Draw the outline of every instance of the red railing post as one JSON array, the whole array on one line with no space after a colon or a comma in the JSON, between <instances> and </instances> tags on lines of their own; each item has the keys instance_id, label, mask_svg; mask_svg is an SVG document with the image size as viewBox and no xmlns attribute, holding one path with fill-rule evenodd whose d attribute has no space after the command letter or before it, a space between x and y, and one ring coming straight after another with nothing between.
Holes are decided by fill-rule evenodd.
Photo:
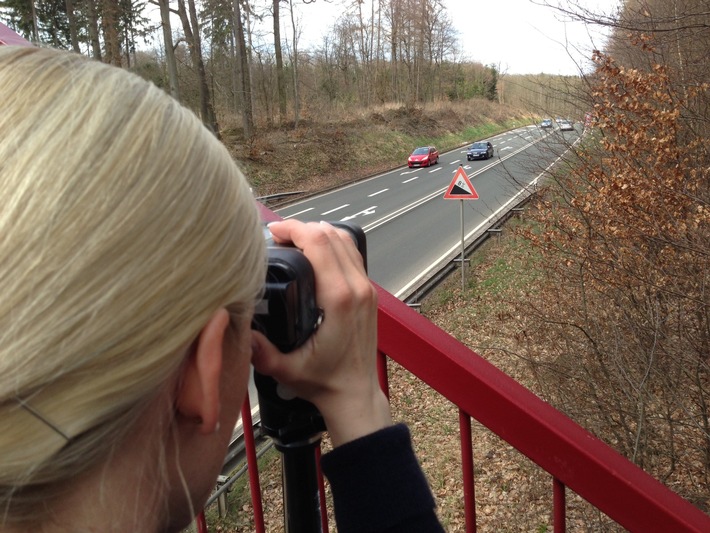
<instances>
[{"instance_id":1,"label":"red railing post","mask_svg":"<svg viewBox=\"0 0 710 533\"><path fill-rule=\"evenodd\" d=\"M564 484L557 478L553 478L553 527L554 533L564 533L566 530L566 489Z\"/></svg>"},{"instance_id":2,"label":"red railing post","mask_svg":"<svg viewBox=\"0 0 710 533\"><path fill-rule=\"evenodd\" d=\"M315 451L316 455L316 466L319 489L320 512L321 516L321 527L323 532L329 531L328 524L328 518L326 502L324 477L322 473L320 465L321 455L321 447L317 446Z\"/></svg>"},{"instance_id":3,"label":"red railing post","mask_svg":"<svg viewBox=\"0 0 710 533\"><path fill-rule=\"evenodd\" d=\"M247 395L242 407L242 423L244 435L245 449L248 467L250 490L253 508L255 528L256 533L265 533L264 519L260 485L255 441L253 431L253 424L249 396Z\"/></svg>"},{"instance_id":4,"label":"red railing post","mask_svg":"<svg viewBox=\"0 0 710 533\"><path fill-rule=\"evenodd\" d=\"M383 391L389 400L389 387L387 365L387 356L382 352L378 350L377 359L377 365L378 375L380 387Z\"/></svg>"},{"instance_id":5,"label":"red railing post","mask_svg":"<svg viewBox=\"0 0 710 533\"><path fill-rule=\"evenodd\" d=\"M477 528L476 521L475 494L474 468L473 457L473 447L471 431L471 417L459 408L460 443L461 449L464 495L465 527L467 533L475 533Z\"/></svg>"},{"instance_id":6,"label":"red railing post","mask_svg":"<svg viewBox=\"0 0 710 533\"><path fill-rule=\"evenodd\" d=\"M195 522L197 533L208 533L208 527L207 529L206 519L204 511L203 511L196 517Z\"/></svg>"}]
</instances>

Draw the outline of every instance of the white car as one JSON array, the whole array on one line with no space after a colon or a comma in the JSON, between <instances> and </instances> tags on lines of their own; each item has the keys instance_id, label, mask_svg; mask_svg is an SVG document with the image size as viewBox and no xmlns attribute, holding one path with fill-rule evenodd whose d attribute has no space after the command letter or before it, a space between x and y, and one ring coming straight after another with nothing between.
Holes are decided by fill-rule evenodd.
<instances>
[{"instance_id":1,"label":"white car","mask_svg":"<svg viewBox=\"0 0 710 533\"><path fill-rule=\"evenodd\" d=\"M560 120L558 123L559 127L561 131L573 131L574 129L572 122L571 122L567 120Z\"/></svg>"}]
</instances>

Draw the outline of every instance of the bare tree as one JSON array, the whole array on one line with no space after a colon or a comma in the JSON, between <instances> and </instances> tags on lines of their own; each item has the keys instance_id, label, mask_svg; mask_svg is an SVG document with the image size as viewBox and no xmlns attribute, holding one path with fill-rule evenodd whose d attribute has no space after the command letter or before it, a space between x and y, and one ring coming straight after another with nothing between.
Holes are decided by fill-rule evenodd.
<instances>
[{"instance_id":1,"label":"bare tree","mask_svg":"<svg viewBox=\"0 0 710 533\"><path fill-rule=\"evenodd\" d=\"M242 122L245 139L251 139L254 134L254 123L252 103L251 81L245 39L240 0L233 0L233 13L235 32L235 46L236 50L235 67L237 75L236 77L238 85L237 89L239 97L242 113Z\"/></svg>"},{"instance_id":2,"label":"bare tree","mask_svg":"<svg viewBox=\"0 0 710 533\"><path fill-rule=\"evenodd\" d=\"M300 117L299 69L299 65L298 56L299 52L300 28L299 23L294 12L294 7L293 0L289 0L290 17L292 32L291 46L292 52L292 56L291 58L293 67L292 69L294 100L294 127L297 128L299 123Z\"/></svg>"},{"instance_id":3,"label":"bare tree","mask_svg":"<svg viewBox=\"0 0 710 533\"><path fill-rule=\"evenodd\" d=\"M280 4L281 0L273 0L273 15L274 49L276 65L277 88L279 108L279 117L281 125L285 122L287 110L287 99L285 83L285 77L281 42L280 25Z\"/></svg>"},{"instance_id":4,"label":"bare tree","mask_svg":"<svg viewBox=\"0 0 710 533\"><path fill-rule=\"evenodd\" d=\"M188 7L185 6L185 0L178 0L178 14L181 20L193 65L197 75L198 79L200 98L200 113L203 124L219 137L219 129L214 111L206 72L202 55L202 47L199 22L197 16L194 0L188 0Z\"/></svg>"},{"instance_id":5,"label":"bare tree","mask_svg":"<svg viewBox=\"0 0 710 533\"><path fill-rule=\"evenodd\" d=\"M101 47L99 37L99 27L96 0L86 0L87 16L88 33L91 51L91 56L93 59L101 61L102 57Z\"/></svg>"},{"instance_id":6,"label":"bare tree","mask_svg":"<svg viewBox=\"0 0 710 533\"><path fill-rule=\"evenodd\" d=\"M80 46L79 48L78 31L76 17L72 0L65 0L66 12L69 25L70 40L72 48L75 53L81 53Z\"/></svg>"},{"instance_id":7,"label":"bare tree","mask_svg":"<svg viewBox=\"0 0 710 533\"><path fill-rule=\"evenodd\" d=\"M175 48L172 36L172 29L170 19L170 12L169 0L156 0L160 10L161 22L166 61L170 91L171 95L177 100L180 100L179 82L178 77L177 64L175 54Z\"/></svg>"},{"instance_id":8,"label":"bare tree","mask_svg":"<svg viewBox=\"0 0 710 533\"><path fill-rule=\"evenodd\" d=\"M121 45L119 35L119 22L120 14L118 4L112 0L103 0L102 7L101 27L104 39L105 49L105 53L104 60L112 65L121 66Z\"/></svg>"}]
</instances>

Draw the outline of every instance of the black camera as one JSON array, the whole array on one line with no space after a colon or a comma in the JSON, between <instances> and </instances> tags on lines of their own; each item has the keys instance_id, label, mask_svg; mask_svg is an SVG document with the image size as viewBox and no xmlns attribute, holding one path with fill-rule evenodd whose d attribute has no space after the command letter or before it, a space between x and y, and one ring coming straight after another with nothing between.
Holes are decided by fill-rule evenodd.
<instances>
[{"instance_id":1,"label":"black camera","mask_svg":"<svg viewBox=\"0 0 710 533\"><path fill-rule=\"evenodd\" d=\"M302 345L317 329L323 316L315 301L315 276L311 264L302 252L295 247L275 244L267 227L264 234L267 240L268 266L263 299L256 305L253 327L263 333L282 352L286 354ZM282 450L309 442L325 428L321 415L313 404L299 398L285 395L273 378L254 372L254 379L258 392L261 424L266 434L273 438L278 449ZM352 238L362 256L366 268L367 262L365 233L359 226L344 222L331 222L333 226L345 230Z\"/></svg>"},{"instance_id":2,"label":"black camera","mask_svg":"<svg viewBox=\"0 0 710 533\"><path fill-rule=\"evenodd\" d=\"M275 244L267 227L264 228L268 255L268 266L263 299L255 306L254 327L263 333L282 352L287 353L301 346L317 328L322 318L322 312L318 307L315 300L315 277L311 264L302 252L293 246ZM330 224L345 231L350 235L362 256L366 267L366 239L364 231L357 225L345 222L331 222Z\"/></svg>"}]
</instances>

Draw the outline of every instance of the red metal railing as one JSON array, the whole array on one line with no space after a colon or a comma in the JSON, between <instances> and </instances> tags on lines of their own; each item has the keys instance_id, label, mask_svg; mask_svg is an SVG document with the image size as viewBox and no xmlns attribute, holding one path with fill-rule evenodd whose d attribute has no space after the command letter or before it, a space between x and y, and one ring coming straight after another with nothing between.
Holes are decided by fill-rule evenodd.
<instances>
[{"instance_id":1,"label":"red metal railing","mask_svg":"<svg viewBox=\"0 0 710 533\"><path fill-rule=\"evenodd\" d=\"M389 293L379 288L378 324L379 374L382 388L389 395L386 364L390 358L458 407L464 492L462 506L465 512L466 532L476 532L475 489L471 429L471 418L475 419L550 474L552 478L554 532L564 532L566 527L566 487L570 489L629 531L710 532L710 517L666 487L571 420ZM265 531L253 438L247 436L246 441L257 532ZM243 412L245 429L251 429L248 399ZM275 214L263 209L264 220L275 220ZM198 532L207 531L203 516L198 523ZM328 530L324 514L324 531Z\"/></svg>"},{"instance_id":2,"label":"red metal railing","mask_svg":"<svg viewBox=\"0 0 710 533\"><path fill-rule=\"evenodd\" d=\"M476 531L476 518L471 431L471 418L476 419L552 476L554 532L565 531L566 514L565 503L566 488L570 488L623 527L631 531L694 531L707 533L710 529L710 517L677 495L561 413L543 401L458 341L384 290L379 289L379 331L378 336L380 381L387 393L387 360L393 360L459 407L459 418L464 490L464 501L460 504L465 510L467 533ZM247 446L257 532L264 531L256 458L252 440ZM198 524L198 531L207 531L204 521ZM242 414L249 416L249 407L246 403ZM252 427L245 419L244 428Z\"/></svg>"}]
</instances>

